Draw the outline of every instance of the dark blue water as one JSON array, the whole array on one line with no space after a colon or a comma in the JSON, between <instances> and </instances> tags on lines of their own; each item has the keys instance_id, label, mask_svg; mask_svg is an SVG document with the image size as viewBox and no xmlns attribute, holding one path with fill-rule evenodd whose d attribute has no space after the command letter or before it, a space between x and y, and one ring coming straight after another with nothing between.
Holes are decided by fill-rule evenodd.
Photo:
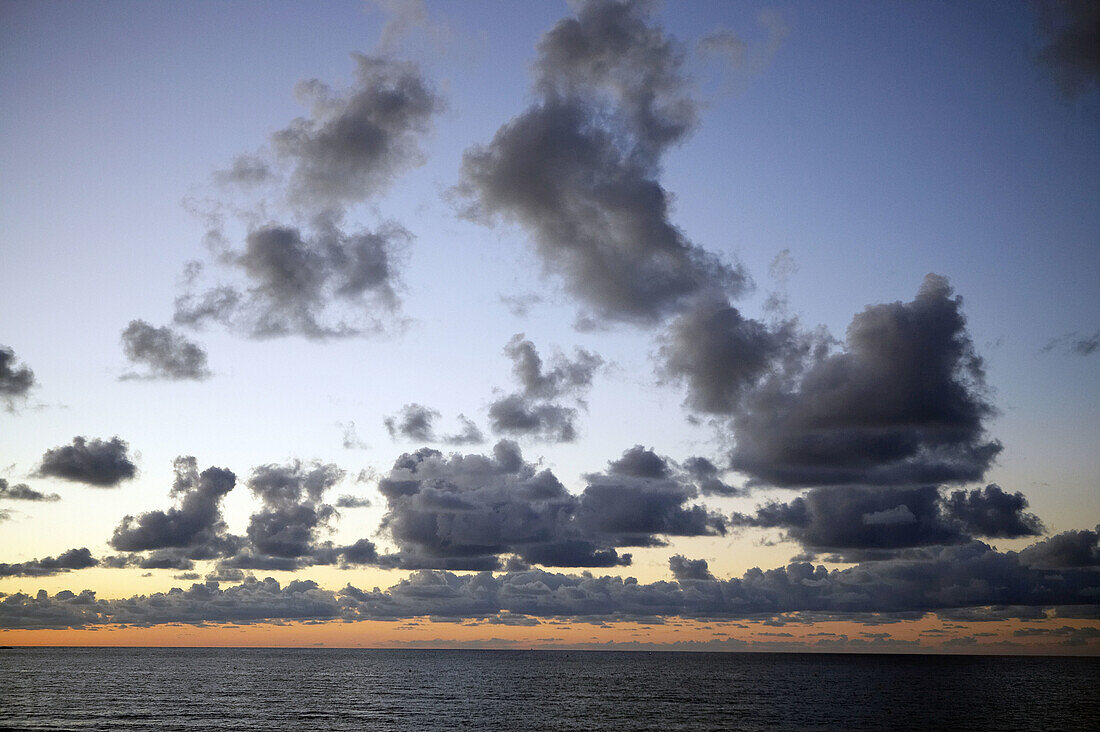
<instances>
[{"instance_id":1,"label":"dark blue water","mask_svg":"<svg viewBox=\"0 0 1100 732\"><path fill-rule=\"evenodd\" d=\"M1071 730L1100 729L1100 659L1000 657L509 651L274 649L0 649L0 727L34 730L450 730L699 730L846 729Z\"/></svg>"}]
</instances>

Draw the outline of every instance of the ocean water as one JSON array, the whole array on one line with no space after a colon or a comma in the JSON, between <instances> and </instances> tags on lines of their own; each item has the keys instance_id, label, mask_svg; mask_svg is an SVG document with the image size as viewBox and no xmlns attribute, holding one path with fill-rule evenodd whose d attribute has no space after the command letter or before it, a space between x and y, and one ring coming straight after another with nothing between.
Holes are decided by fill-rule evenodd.
<instances>
[{"instance_id":1,"label":"ocean water","mask_svg":"<svg viewBox=\"0 0 1100 732\"><path fill-rule=\"evenodd\" d=\"M1018 657L444 650L224 649L15 649L0 650L0 727L43 730L811 730L947 729L952 730L1100 730L1100 659Z\"/></svg>"}]
</instances>

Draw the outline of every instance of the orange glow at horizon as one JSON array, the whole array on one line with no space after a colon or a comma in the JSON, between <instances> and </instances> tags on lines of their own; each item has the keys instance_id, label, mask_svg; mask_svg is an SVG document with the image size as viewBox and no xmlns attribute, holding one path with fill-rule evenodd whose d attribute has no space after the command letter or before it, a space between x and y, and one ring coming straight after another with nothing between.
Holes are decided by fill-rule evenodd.
<instances>
[{"instance_id":1,"label":"orange glow at horizon","mask_svg":"<svg viewBox=\"0 0 1100 732\"><path fill-rule=\"evenodd\" d=\"M1100 641L1094 638L1076 647L1061 645L1059 635L1013 636L1021 628L1037 628L1049 630L1090 628L1100 630L1100 622L1053 618L1039 621L1003 621L996 623L951 623L929 616L924 619L874 626L838 621L775 626L759 622L707 622L672 618L657 624L627 622L599 625L545 619L534 625L509 625L479 621L434 622L426 618L401 621L340 621L205 625L167 624L148 627L106 626L77 629L0 629L0 644L9 646L190 647L466 648L565 649L600 648L739 651L896 652L1033 653L1068 655L1100 655ZM896 644L921 640L919 647Z\"/></svg>"}]
</instances>

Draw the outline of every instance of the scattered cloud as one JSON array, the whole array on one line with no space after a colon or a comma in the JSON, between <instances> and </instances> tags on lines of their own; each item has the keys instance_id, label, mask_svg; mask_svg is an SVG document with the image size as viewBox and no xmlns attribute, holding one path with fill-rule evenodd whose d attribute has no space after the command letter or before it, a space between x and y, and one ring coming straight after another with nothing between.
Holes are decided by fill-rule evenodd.
<instances>
[{"instance_id":1,"label":"scattered cloud","mask_svg":"<svg viewBox=\"0 0 1100 732\"><path fill-rule=\"evenodd\" d=\"M48 576L75 570L96 566L97 562L91 555L87 547L78 549L71 549L55 557L47 557L14 564L0 563L0 577L22 576L27 577L37 577Z\"/></svg>"},{"instance_id":2,"label":"scattered cloud","mask_svg":"<svg viewBox=\"0 0 1100 732\"><path fill-rule=\"evenodd\" d=\"M384 419L384 424L391 437L395 439L400 438L420 442L435 442L434 421L441 415L438 411L417 403L409 403L404 406L399 413Z\"/></svg>"},{"instance_id":3,"label":"scattered cloud","mask_svg":"<svg viewBox=\"0 0 1100 732\"><path fill-rule=\"evenodd\" d=\"M354 508L369 507L371 504L369 500L364 498L358 497L348 494L341 494L338 498L334 505L338 508Z\"/></svg>"},{"instance_id":4,"label":"scattered cloud","mask_svg":"<svg viewBox=\"0 0 1100 732\"><path fill-rule=\"evenodd\" d=\"M1088 335L1082 335L1077 332L1071 332L1049 340L1041 349L1044 354L1057 350L1071 355L1088 356L1097 352L1100 347L1100 330Z\"/></svg>"},{"instance_id":5,"label":"scattered cloud","mask_svg":"<svg viewBox=\"0 0 1100 732\"><path fill-rule=\"evenodd\" d=\"M142 320L133 320L122 332L123 351L130 362L148 368L144 375L132 372L123 375L122 379L204 380L211 375L207 365L207 354L198 344L191 341L168 326L157 328Z\"/></svg>"},{"instance_id":6,"label":"scattered cloud","mask_svg":"<svg viewBox=\"0 0 1100 732\"><path fill-rule=\"evenodd\" d=\"M184 292L176 299L175 323L195 328L214 321L255 339L298 335L318 340L376 334L404 324L399 316L400 254L412 234L392 220L374 229L351 229L343 223L349 208L384 192L399 174L423 162L421 144L444 104L414 64L355 53L356 81L347 89L334 89L316 78L300 83L297 91L310 107L310 115L298 118L272 136L270 148L260 154L238 156L230 168L215 175L220 183L252 190L267 187L276 193L275 205L286 207L303 225L272 222L265 205L244 215L248 230L243 248L235 249L222 229L224 216L219 212L206 214L210 228L206 238L213 248L214 262L236 279L202 285L203 265L191 266Z\"/></svg>"},{"instance_id":7,"label":"scattered cloud","mask_svg":"<svg viewBox=\"0 0 1100 732\"><path fill-rule=\"evenodd\" d=\"M138 470L129 455L129 444L116 436L108 440L78 436L73 438L72 444L49 449L44 454L37 472L38 476L59 478L100 487L114 487L123 481L134 478Z\"/></svg>"},{"instance_id":8,"label":"scattered cloud","mask_svg":"<svg viewBox=\"0 0 1100 732\"><path fill-rule=\"evenodd\" d=\"M36 502L54 502L60 500L60 496L55 493L46 494L33 489L25 483L11 484L4 478L0 478L0 500L16 500Z\"/></svg>"},{"instance_id":9,"label":"scattered cloud","mask_svg":"<svg viewBox=\"0 0 1100 732\"><path fill-rule=\"evenodd\" d=\"M310 230L275 223L253 229L247 235L244 249L225 254L225 263L245 278L246 288L222 284L201 292L191 288L176 300L175 323L195 327L211 320L241 331L253 338L267 338L299 335L318 340L363 335L383 331L398 307L396 273L392 265L396 251L411 237L403 227L392 223L374 231L346 232L331 216L318 216Z\"/></svg>"},{"instance_id":10,"label":"scattered cloud","mask_svg":"<svg viewBox=\"0 0 1100 732\"><path fill-rule=\"evenodd\" d=\"M483 433L474 422L463 414L459 414L457 418L461 426L460 431L444 435L443 440L444 443L457 446L465 445L480 444L485 441Z\"/></svg>"},{"instance_id":11,"label":"scattered cloud","mask_svg":"<svg viewBox=\"0 0 1100 732\"><path fill-rule=\"evenodd\" d=\"M576 437L577 407L584 406L583 397L591 386L595 374L605 363L598 354L577 347L572 360L558 352L549 367L545 367L534 344L521 334L516 334L505 347L504 352L513 362L513 373L520 387L519 391L500 397L490 404L489 411L490 424L495 433L503 435L534 438L550 442L572 442ZM570 396L576 406L565 406L557 401Z\"/></svg>"},{"instance_id":12,"label":"scattered cloud","mask_svg":"<svg viewBox=\"0 0 1100 732\"><path fill-rule=\"evenodd\" d=\"M175 479L169 494L177 499L178 505L165 511L150 511L136 517L127 515L115 529L109 543L114 549L126 552L155 552L140 560L143 567L169 566L182 569L191 569L191 560L205 560L233 553L240 546L240 539L229 535L220 510L221 500L236 486L236 475L227 469L211 467L199 473L196 457L178 457L174 464Z\"/></svg>"},{"instance_id":13,"label":"scattered cloud","mask_svg":"<svg viewBox=\"0 0 1100 732\"><path fill-rule=\"evenodd\" d=\"M25 365L17 365L15 353L12 349L6 346L0 345L0 400L9 411L14 411L16 405L25 399L30 390L37 384L32 370Z\"/></svg>"},{"instance_id":14,"label":"scattered cloud","mask_svg":"<svg viewBox=\"0 0 1100 732\"><path fill-rule=\"evenodd\" d=\"M715 579L709 570L707 561L703 559L690 560L682 555L677 554L669 558L669 567L676 581L682 583L694 580L711 581Z\"/></svg>"},{"instance_id":15,"label":"scattered cloud","mask_svg":"<svg viewBox=\"0 0 1100 732\"><path fill-rule=\"evenodd\" d=\"M590 311L585 317L590 322L629 322L651 326L701 293L716 290L734 294L748 285L745 273L690 242L669 219L671 197L658 181L662 156L670 147L684 140L696 122L698 107L682 72L683 50L658 28L649 24L647 5L606 0L580 5L576 17L562 20L540 40L535 85L538 102L499 129L490 144L466 151L458 193L466 202L465 215L487 223L499 218L519 222L530 234L546 270L562 279L567 289Z\"/></svg>"}]
</instances>

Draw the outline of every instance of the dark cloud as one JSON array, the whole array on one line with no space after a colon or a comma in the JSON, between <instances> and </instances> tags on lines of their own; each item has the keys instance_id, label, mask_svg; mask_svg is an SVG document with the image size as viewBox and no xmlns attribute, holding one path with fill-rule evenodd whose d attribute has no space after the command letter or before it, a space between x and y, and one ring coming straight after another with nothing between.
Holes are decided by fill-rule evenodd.
<instances>
[{"instance_id":1,"label":"dark cloud","mask_svg":"<svg viewBox=\"0 0 1100 732\"><path fill-rule=\"evenodd\" d=\"M1095 603L1096 571L1090 568L1047 570L1027 566L1015 552L997 552L980 541L937 549L920 560L900 559L871 562L836 571L802 562L767 570L752 568L739 577L723 580L705 577L643 584L629 577L553 574L536 569L494 575L484 572L459 576L447 571L420 570L386 590L365 591L349 585L337 593L320 589L312 581L294 581L284 588L274 580L246 579L242 585L219 590L216 582L150 595L117 600L98 600L92 592L27 595L19 592L0 599L0 628L61 628L113 623L139 624L220 622L249 623L267 620L449 618L491 618L505 613L536 618L565 618L593 622L681 617L703 619L767 618L792 621L843 620L862 622L895 622L933 612L945 618L985 619L1038 618L1046 608L1058 608L1059 615L1096 619L1099 608Z\"/></svg>"},{"instance_id":2,"label":"dark cloud","mask_svg":"<svg viewBox=\"0 0 1100 732\"><path fill-rule=\"evenodd\" d=\"M788 362L770 371L761 384L745 395L732 423L736 442L730 461L733 468L751 476L756 483L790 487L837 484L904 484L979 481L1001 449L1000 443L986 437L985 421L995 412L986 395L983 363L966 332L961 299L954 295L946 279L928 274L913 301L868 306L849 326L844 351L826 353L822 347L808 348L805 361L796 369Z\"/></svg>"},{"instance_id":3,"label":"dark cloud","mask_svg":"<svg viewBox=\"0 0 1100 732\"><path fill-rule=\"evenodd\" d=\"M404 406L399 413L384 419L384 424L391 437L421 442L436 442L433 423L441 415L438 411L417 403L409 403Z\"/></svg>"},{"instance_id":4,"label":"dark cloud","mask_svg":"<svg viewBox=\"0 0 1100 732\"><path fill-rule=\"evenodd\" d=\"M462 429L458 432L444 435L443 442L447 444L459 446L464 445L479 444L485 441L484 435L475 423L464 415L460 414L457 416Z\"/></svg>"},{"instance_id":5,"label":"dark cloud","mask_svg":"<svg viewBox=\"0 0 1100 732\"><path fill-rule=\"evenodd\" d=\"M546 368L533 343L525 338L523 334L516 334L505 347L504 352L513 362L513 372L521 387L523 396L534 399L554 399L562 396L581 394L591 386L594 374L605 363L599 355L577 347L572 361L560 353L553 359L551 367Z\"/></svg>"},{"instance_id":6,"label":"dark cloud","mask_svg":"<svg viewBox=\"0 0 1100 732\"><path fill-rule=\"evenodd\" d=\"M719 478L721 471L713 462L704 457L694 456L684 461L683 468L695 483L701 494L717 496L741 496L747 493L745 489L730 485Z\"/></svg>"},{"instance_id":7,"label":"dark cloud","mask_svg":"<svg viewBox=\"0 0 1100 732\"><path fill-rule=\"evenodd\" d=\"M427 448L401 456L378 485L389 507L381 525L397 545L398 553L381 558L381 564L406 568L498 569L501 556L513 555L508 561L542 565L596 567L629 564L629 555L619 555L618 547L663 545L665 536L711 535L724 532L725 520L697 505L686 505L695 495L695 487L674 477L670 468L662 464L660 473L639 474L629 467L650 458L630 450L605 473L587 475L588 485L579 497L568 493L554 474L524 461L517 444L502 440L490 455L449 455Z\"/></svg>"},{"instance_id":8,"label":"dark cloud","mask_svg":"<svg viewBox=\"0 0 1100 732\"><path fill-rule=\"evenodd\" d=\"M368 499L358 497L348 494L340 495L334 505L338 508L354 508L369 507L371 504Z\"/></svg>"},{"instance_id":9,"label":"dark cloud","mask_svg":"<svg viewBox=\"0 0 1100 732\"><path fill-rule=\"evenodd\" d=\"M332 592L321 590L313 581L293 581L283 588L275 579L258 580L246 577L241 585L219 589L217 581L191 585L189 589L174 588L167 592L119 600L96 599L95 593L87 590L79 594L64 590L50 597L42 590L34 597L19 592L0 599L0 626L10 628L82 627L107 622L146 626L164 623L224 623L247 624L268 620L313 620L339 618L343 613L340 603Z\"/></svg>"},{"instance_id":10,"label":"dark cloud","mask_svg":"<svg viewBox=\"0 0 1100 732\"><path fill-rule=\"evenodd\" d=\"M320 339L369 335L400 326L398 264L402 247L412 236L401 226L390 221L376 229L351 230L342 224L350 206L366 201L387 188L397 174L421 162L420 146L442 104L414 65L356 54L356 82L349 89L335 90L315 79L299 84L299 92L311 105L311 113L273 134L270 155L237 157L230 169L218 174L219 181L253 186L269 182L296 213L295 220L308 220L307 227L269 221L265 205L243 216L249 229L243 249L233 249L222 229L221 211L207 215L211 228L206 238L214 247L215 261L235 275L238 281L199 286L200 267L191 269L187 287L176 301L175 323L196 327L213 320L255 339L296 335Z\"/></svg>"},{"instance_id":11,"label":"dark cloud","mask_svg":"<svg viewBox=\"0 0 1100 732\"><path fill-rule=\"evenodd\" d=\"M38 502L52 502L60 500L60 496L55 493L46 494L31 488L26 483L10 484L5 478L0 478L0 500L18 500Z\"/></svg>"},{"instance_id":12,"label":"dark cloud","mask_svg":"<svg viewBox=\"0 0 1100 732\"><path fill-rule=\"evenodd\" d=\"M605 364L598 354L577 347L571 360L561 353L557 353L547 368L533 343L517 333L505 347L504 352L513 362L513 373L520 387L520 391L501 397L490 404L489 413L491 428L498 434L528 437L554 442L572 442L576 437L577 409L557 402L561 398L572 397L576 406L584 406L583 396L591 386L595 373Z\"/></svg>"},{"instance_id":13,"label":"dark cloud","mask_svg":"<svg viewBox=\"0 0 1100 732\"><path fill-rule=\"evenodd\" d=\"M307 464L295 461L286 465L263 465L254 469L248 483L250 489L263 502L263 508L251 516L247 531L250 547L259 554L284 559L297 559L309 556L323 547L317 545L319 532L327 527L328 522L335 514L334 507L323 502L323 494L344 477L344 472L334 465L317 463Z\"/></svg>"},{"instance_id":14,"label":"dark cloud","mask_svg":"<svg viewBox=\"0 0 1100 732\"><path fill-rule=\"evenodd\" d=\"M49 449L44 453L37 474L41 476L54 477L101 487L115 487L124 480L132 479L136 474L137 470L128 453L130 445L116 436L108 441L96 438L90 440L81 436L73 437L72 444Z\"/></svg>"},{"instance_id":15,"label":"dark cloud","mask_svg":"<svg viewBox=\"0 0 1100 732\"><path fill-rule=\"evenodd\" d=\"M180 380L203 380L211 375L207 367L207 353L198 345L166 326L157 328L142 320L133 320L121 334L125 356L133 363L143 365L149 370L144 374L131 373L124 375L123 379L138 378Z\"/></svg>"},{"instance_id":16,"label":"dark cloud","mask_svg":"<svg viewBox=\"0 0 1100 732\"><path fill-rule=\"evenodd\" d=\"M16 403L24 399L36 382L33 371L25 365L17 365L14 351L9 347L0 345L0 399L10 411L14 408Z\"/></svg>"},{"instance_id":17,"label":"dark cloud","mask_svg":"<svg viewBox=\"0 0 1100 732\"><path fill-rule=\"evenodd\" d=\"M691 243L669 219L671 198L658 181L663 153L686 137L696 121L697 107L682 72L682 52L671 39L649 24L645 4L595 0L580 5L576 18L562 20L540 40L535 87L540 101L501 128L488 145L467 150L458 192L470 202L466 214L485 221L500 217L518 222L530 232L546 270L562 277L567 288L599 319L653 324L701 292L717 290L733 293L745 287L746 275Z\"/></svg>"},{"instance_id":18,"label":"dark cloud","mask_svg":"<svg viewBox=\"0 0 1100 732\"><path fill-rule=\"evenodd\" d=\"M1028 566L1047 569L1076 568L1100 568L1100 525L1095 530L1067 531L1038 542L1020 552L1020 560Z\"/></svg>"},{"instance_id":19,"label":"dark cloud","mask_svg":"<svg viewBox=\"0 0 1100 732\"><path fill-rule=\"evenodd\" d=\"M1074 355L1087 356L1097 352L1100 347L1100 330L1090 335L1081 335L1077 332L1069 333L1050 339L1041 351L1047 353L1056 350L1061 350Z\"/></svg>"},{"instance_id":20,"label":"dark cloud","mask_svg":"<svg viewBox=\"0 0 1100 732\"><path fill-rule=\"evenodd\" d=\"M997 484L991 484L982 489L975 489L969 492L955 491L945 498L945 510L947 514L960 522L965 530L976 536L995 538L1015 538L1041 535L1044 530L1042 523L1035 514L1023 513L1029 504L1022 493L1006 494Z\"/></svg>"},{"instance_id":21,"label":"dark cloud","mask_svg":"<svg viewBox=\"0 0 1100 732\"><path fill-rule=\"evenodd\" d=\"M677 554L669 558L669 568L677 582L684 582L694 580L711 581L715 579L709 570L707 561L702 559L690 560L682 555Z\"/></svg>"},{"instance_id":22,"label":"dark cloud","mask_svg":"<svg viewBox=\"0 0 1100 732\"><path fill-rule=\"evenodd\" d=\"M22 576L31 577L48 576L75 570L96 566L98 562L91 555L87 548L69 549L56 557L47 557L14 564L0 563L0 577Z\"/></svg>"},{"instance_id":23,"label":"dark cloud","mask_svg":"<svg viewBox=\"0 0 1100 732\"><path fill-rule=\"evenodd\" d=\"M435 422L442 415L436 410L417 403L408 403L399 412L384 419L384 425L392 438L420 442L440 442L452 445L461 445L478 444L484 441L484 436L475 423L464 415L460 414L457 418L461 428L458 432L445 434L441 437L437 436L435 429Z\"/></svg>"},{"instance_id":24,"label":"dark cloud","mask_svg":"<svg viewBox=\"0 0 1100 732\"><path fill-rule=\"evenodd\" d=\"M1100 638L1100 628L1092 627L1079 627L1063 626L1058 628L1045 628L1031 627L1019 629L1014 632L1014 637L1037 637L1058 638L1063 646L1085 646L1091 641Z\"/></svg>"},{"instance_id":25,"label":"dark cloud","mask_svg":"<svg viewBox=\"0 0 1100 732\"><path fill-rule=\"evenodd\" d=\"M178 457L174 463L175 480L169 494L177 499L178 505L165 511L151 511L137 516L126 516L115 530L109 543L116 550L131 552L144 552L152 550L181 550L164 552L142 559L142 567L151 568L165 566L176 568L189 568L189 560L214 558L235 551L240 540L227 535L227 527L222 518L220 506L222 499L236 486L236 475L227 469L211 467L199 473L197 460L193 457Z\"/></svg>"},{"instance_id":26,"label":"dark cloud","mask_svg":"<svg viewBox=\"0 0 1100 732\"><path fill-rule=\"evenodd\" d=\"M431 129L433 117L442 110L442 101L429 86L415 65L376 57L353 54L356 65L356 82L349 90L337 91L315 78L299 84L298 94L311 104L311 117L296 119L286 128L275 133L272 140L276 156L292 165L288 191L293 201L312 209L340 208L374 195L387 188L397 174L422 162L420 142Z\"/></svg>"},{"instance_id":27,"label":"dark cloud","mask_svg":"<svg viewBox=\"0 0 1100 732\"><path fill-rule=\"evenodd\" d=\"M734 514L731 520L734 525L784 529L787 539L797 542L812 552L836 552L843 561L857 561L896 556L916 556L920 553L897 551L921 547L964 543L976 536L998 538L1016 538L1041 534L1043 526L1035 516L1024 512L1028 504L1022 494L1006 494L995 484L985 488L942 495L935 486L897 487L830 486L811 489L803 496L786 503L773 502L759 507L754 515Z\"/></svg>"},{"instance_id":28,"label":"dark cloud","mask_svg":"<svg viewBox=\"0 0 1100 732\"><path fill-rule=\"evenodd\" d=\"M264 465L253 469L247 485L262 502L261 509L252 514L239 552L219 561L216 572L243 570L291 571L314 565L340 565L344 567L365 564L376 564L378 557L373 542L360 540L349 546L339 546L322 537L332 529L331 522L338 514L335 506L324 502L324 495L345 477L345 473L335 465L317 462L305 463L296 460L284 465ZM370 505L365 501L344 495L337 504L347 508Z\"/></svg>"},{"instance_id":29,"label":"dark cloud","mask_svg":"<svg viewBox=\"0 0 1100 732\"><path fill-rule=\"evenodd\" d=\"M956 525L946 520L941 510L940 495L935 486L909 487L863 487L838 486L815 488L787 503L771 503L758 507L756 515L733 514L732 523L741 525L784 529L788 538L815 552L840 552L842 556L866 558L877 551L885 555L897 549L959 543L968 539Z\"/></svg>"},{"instance_id":30,"label":"dark cloud","mask_svg":"<svg viewBox=\"0 0 1100 732\"><path fill-rule=\"evenodd\" d=\"M739 311L722 298L708 298L701 301L673 321L660 347L662 365L659 369L664 376L686 382L688 389L687 405L695 410L709 413L730 414L738 410L743 396L770 369L781 350L788 348L793 336L788 327L777 331L756 320L744 318Z\"/></svg>"},{"instance_id":31,"label":"dark cloud","mask_svg":"<svg viewBox=\"0 0 1100 732\"><path fill-rule=\"evenodd\" d=\"M1058 0L1036 4L1038 15L1037 30L1042 45L1038 53L1038 60L1050 70L1062 91L1072 99L1097 86L1100 81L1100 6L1091 0Z\"/></svg>"},{"instance_id":32,"label":"dark cloud","mask_svg":"<svg viewBox=\"0 0 1100 732\"><path fill-rule=\"evenodd\" d=\"M278 224L269 224L249 231L243 251L228 250L223 262L245 279L245 287L223 284L204 290L193 286L176 300L175 323L196 327L213 320L258 339L296 335L317 339L357 336L382 331L398 309L398 276L394 266L398 250L411 237L403 227L391 223L375 231L346 232L332 216L322 215L315 218L309 230Z\"/></svg>"},{"instance_id":33,"label":"dark cloud","mask_svg":"<svg viewBox=\"0 0 1100 732\"><path fill-rule=\"evenodd\" d=\"M373 542L365 539L360 539L351 545L343 548L341 553L344 562L350 565L370 565L377 564L379 557L377 550Z\"/></svg>"}]
</instances>

